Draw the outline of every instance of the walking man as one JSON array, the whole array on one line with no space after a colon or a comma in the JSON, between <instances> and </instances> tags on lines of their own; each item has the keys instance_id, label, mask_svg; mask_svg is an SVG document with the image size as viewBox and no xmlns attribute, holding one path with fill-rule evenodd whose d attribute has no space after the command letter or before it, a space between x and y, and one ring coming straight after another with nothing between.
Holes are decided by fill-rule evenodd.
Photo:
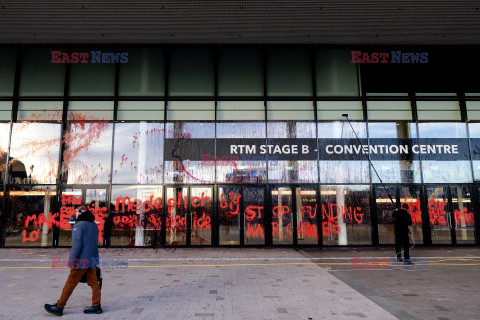
<instances>
[{"instance_id":1,"label":"walking man","mask_svg":"<svg viewBox=\"0 0 480 320\"><path fill-rule=\"evenodd\" d=\"M394 220L395 246L397 261L402 262L401 252L403 246L404 254L404 264L411 264L409 252L409 232L410 234L409 226L412 225L412 219L410 213L406 210L408 210L408 204L404 203L401 208L394 211L392 215Z\"/></svg>"},{"instance_id":2,"label":"walking man","mask_svg":"<svg viewBox=\"0 0 480 320\"><path fill-rule=\"evenodd\" d=\"M45 310L50 313L59 316L63 315L63 310L70 296L78 283L86 273L87 283L92 289L92 306L83 312L87 314L101 314L102 310L100 302L101 298L101 293L96 274L96 268L99 262L98 243L98 228L96 224L94 215L83 206L76 209L76 222L73 226L72 235L72 246L68 264L71 269L69 276L64 287L60 298L55 305L45 304Z\"/></svg>"}]
</instances>

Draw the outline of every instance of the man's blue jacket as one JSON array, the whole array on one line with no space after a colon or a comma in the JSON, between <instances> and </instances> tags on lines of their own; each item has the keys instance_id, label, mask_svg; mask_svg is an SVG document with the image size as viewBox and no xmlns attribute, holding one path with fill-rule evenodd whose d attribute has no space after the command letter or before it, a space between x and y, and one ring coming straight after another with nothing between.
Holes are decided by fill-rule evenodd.
<instances>
[{"instance_id":1,"label":"man's blue jacket","mask_svg":"<svg viewBox=\"0 0 480 320\"><path fill-rule=\"evenodd\" d=\"M73 269L79 269L94 268L99 265L98 238L99 230L98 232L98 227L94 221L95 219L94 215L88 211L80 214L76 220L77 222L73 225L72 236L72 246L69 258L69 266Z\"/></svg>"}]
</instances>

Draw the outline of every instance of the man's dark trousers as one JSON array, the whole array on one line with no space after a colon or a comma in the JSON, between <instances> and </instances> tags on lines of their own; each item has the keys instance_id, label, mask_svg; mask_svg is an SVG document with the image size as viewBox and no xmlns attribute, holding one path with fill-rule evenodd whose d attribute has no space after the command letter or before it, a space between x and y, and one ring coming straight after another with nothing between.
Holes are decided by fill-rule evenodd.
<instances>
[{"instance_id":1,"label":"man's dark trousers","mask_svg":"<svg viewBox=\"0 0 480 320\"><path fill-rule=\"evenodd\" d=\"M409 250L410 245L409 242L409 237L408 233L404 234L400 233L400 234L395 233L395 248L397 256L397 259L401 260L401 254L402 248L403 246L404 254L404 258L406 259L410 259Z\"/></svg>"}]
</instances>

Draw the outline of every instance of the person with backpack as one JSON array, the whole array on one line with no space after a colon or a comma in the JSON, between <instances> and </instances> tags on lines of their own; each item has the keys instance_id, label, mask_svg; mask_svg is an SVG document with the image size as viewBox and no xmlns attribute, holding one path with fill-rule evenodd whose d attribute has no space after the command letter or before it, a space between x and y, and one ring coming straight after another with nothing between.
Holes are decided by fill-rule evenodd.
<instances>
[{"instance_id":1,"label":"person with backpack","mask_svg":"<svg viewBox=\"0 0 480 320\"><path fill-rule=\"evenodd\" d=\"M72 233L72 246L68 264L71 269L70 274L66 282L59 300L54 305L46 304L44 307L46 311L57 316L61 316L68 300L73 291L82 278L86 275L88 285L92 288L92 306L83 312L87 314L99 314L103 312L100 301L101 299L101 290L98 282L96 269L99 263L98 242L98 227L95 222L95 216L83 206L76 209L76 222L73 226Z\"/></svg>"}]
</instances>

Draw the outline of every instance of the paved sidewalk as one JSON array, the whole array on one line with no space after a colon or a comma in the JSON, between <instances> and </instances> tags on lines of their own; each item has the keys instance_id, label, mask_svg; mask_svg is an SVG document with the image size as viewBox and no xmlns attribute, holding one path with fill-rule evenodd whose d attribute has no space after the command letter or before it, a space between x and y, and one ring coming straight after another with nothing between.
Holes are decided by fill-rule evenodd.
<instances>
[{"instance_id":1,"label":"paved sidewalk","mask_svg":"<svg viewBox=\"0 0 480 320\"><path fill-rule=\"evenodd\" d=\"M316 264L303 253L290 249L261 249L210 248L206 249L101 249L101 259L128 259L128 269L103 270L102 305L105 311L102 316L90 315L92 319L225 319L231 320L266 319L348 319L397 319L388 312ZM67 257L68 249L1 249L0 254L0 319L37 319L54 318L43 310L43 304L57 301L69 271L65 269L51 269L52 257ZM82 309L90 304L91 290L86 284L79 284L68 303L64 313L65 319L85 319Z\"/></svg>"}]
</instances>

